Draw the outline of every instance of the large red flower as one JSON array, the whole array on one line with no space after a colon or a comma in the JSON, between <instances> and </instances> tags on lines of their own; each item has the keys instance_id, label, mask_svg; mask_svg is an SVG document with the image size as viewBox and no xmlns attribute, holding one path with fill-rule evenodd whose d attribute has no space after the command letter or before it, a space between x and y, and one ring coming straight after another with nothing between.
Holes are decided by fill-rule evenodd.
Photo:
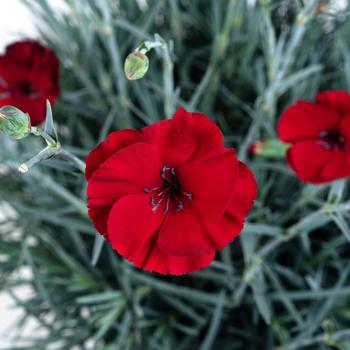
<instances>
[{"instance_id":1,"label":"large red flower","mask_svg":"<svg viewBox=\"0 0 350 350\"><path fill-rule=\"evenodd\" d=\"M205 267L213 260L216 250L221 249L235 238L242 229L245 218L252 206L256 195L256 182L250 170L242 163L237 160L234 150L225 148L220 130L207 116L199 113L190 113L180 108L171 120L162 121L139 130L128 130L113 132L91 152L87 159L86 175L88 182L88 197L89 215L98 231L106 237L116 251L139 267L164 274L182 274L195 271Z\"/></svg>"},{"instance_id":2,"label":"large red flower","mask_svg":"<svg viewBox=\"0 0 350 350\"><path fill-rule=\"evenodd\" d=\"M12 105L29 114L32 125L38 125L44 120L46 108L46 99L52 104L59 95L58 76L59 78L59 63L53 51L32 40L25 40L16 42L8 46L4 55L0 56L0 107L6 105Z\"/></svg>"},{"instance_id":3,"label":"large red flower","mask_svg":"<svg viewBox=\"0 0 350 350\"><path fill-rule=\"evenodd\" d=\"M298 101L284 112L277 127L279 135L282 141L292 144L287 153L287 161L302 181L313 183L322 183L345 177L350 176L350 95L343 91L325 91L317 94L315 103L304 101Z\"/></svg>"}]
</instances>

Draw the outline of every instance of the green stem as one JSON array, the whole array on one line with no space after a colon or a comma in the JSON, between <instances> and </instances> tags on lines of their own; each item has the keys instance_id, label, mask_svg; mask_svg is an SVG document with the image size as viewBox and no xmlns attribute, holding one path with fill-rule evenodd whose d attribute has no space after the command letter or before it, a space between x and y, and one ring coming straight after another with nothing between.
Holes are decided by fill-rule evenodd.
<instances>
[{"instance_id":1,"label":"green stem","mask_svg":"<svg viewBox=\"0 0 350 350\"><path fill-rule=\"evenodd\" d=\"M168 46L165 42L163 49L163 54L162 52L163 60L163 84L165 93L164 110L166 118L170 119L172 117L174 110L174 99L175 95L174 90L173 65Z\"/></svg>"},{"instance_id":2,"label":"green stem","mask_svg":"<svg viewBox=\"0 0 350 350\"><path fill-rule=\"evenodd\" d=\"M61 149L59 153L62 157L69 161L78 169L83 173L85 173L85 167L86 167L85 163L78 158L76 156L64 149Z\"/></svg>"},{"instance_id":3,"label":"green stem","mask_svg":"<svg viewBox=\"0 0 350 350\"><path fill-rule=\"evenodd\" d=\"M236 23L236 19L239 14L237 10L235 10L236 4L236 0L230 0L227 7L226 14L223 27L221 32L217 35L215 40L213 44L213 49L212 54L209 65L210 68L217 73L215 79L211 79L210 84L208 84L208 89L206 90L206 94L205 105L204 110L209 111L211 110L219 88L222 71L222 63L226 55L227 49L228 49L232 31ZM206 79L206 75L204 75L202 79Z\"/></svg>"},{"instance_id":4,"label":"green stem","mask_svg":"<svg viewBox=\"0 0 350 350\"><path fill-rule=\"evenodd\" d=\"M163 76L164 100L164 112L167 119L171 118L174 112L175 102L174 82L173 71L174 65L171 56L171 48L169 44L159 35L155 34L155 41L146 41L140 44L135 50L145 55L153 49L160 49L160 53L162 57L163 63Z\"/></svg>"}]
</instances>

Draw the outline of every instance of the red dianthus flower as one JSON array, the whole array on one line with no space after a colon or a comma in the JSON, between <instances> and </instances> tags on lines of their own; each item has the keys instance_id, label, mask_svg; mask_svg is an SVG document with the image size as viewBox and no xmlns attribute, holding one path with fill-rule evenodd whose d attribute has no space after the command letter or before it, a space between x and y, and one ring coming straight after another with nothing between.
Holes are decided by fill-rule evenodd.
<instances>
[{"instance_id":1,"label":"red dianthus flower","mask_svg":"<svg viewBox=\"0 0 350 350\"><path fill-rule=\"evenodd\" d=\"M52 104L59 95L58 76L59 78L59 63L53 51L32 40L25 40L16 42L8 46L4 55L0 56L0 106L10 105L14 106L30 115L31 125L38 125L45 119L46 105L46 99Z\"/></svg>"},{"instance_id":2,"label":"red dianthus flower","mask_svg":"<svg viewBox=\"0 0 350 350\"><path fill-rule=\"evenodd\" d=\"M109 135L107 141L100 143L88 156L86 169L89 215L98 231L103 234L117 252L139 267L164 274L182 274L195 271L207 266L213 260L216 250L221 249L235 238L241 232L246 216L252 207L256 194L256 182L250 170L242 163L237 160L234 150L225 148L220 130L207 116L199 113L190 113L180 108L172 119L159 122L139 130L128 130L113 132Z\"/></svg>"},{"instance_id":3,"label":"red dianthus flower","mask_svg":"<svg viewBox=\"0 0 350 350\"><path fill-rule=\"evenodd\" d=\"M349 154L350 148L350 95L343 91L325 91L317 94L315 103L304 101L298 101L287 109L282 115L277 128L280 139L285 142L292 144L287 153L287 161L300 179L305 182L316 183L322 183L349 176L350 174L350 159Z\"/></svg>"}]
</instances>

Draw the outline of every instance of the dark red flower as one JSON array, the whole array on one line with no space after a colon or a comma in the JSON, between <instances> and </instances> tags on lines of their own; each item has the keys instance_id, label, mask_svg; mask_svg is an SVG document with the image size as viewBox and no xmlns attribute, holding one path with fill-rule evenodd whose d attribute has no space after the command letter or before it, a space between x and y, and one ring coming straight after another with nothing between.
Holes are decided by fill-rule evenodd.
<instances>
[{"instance_id":1,"label":"dark red flower","mask_svg":"<svg viewBox=\"0 0 350 350\"><path fill-rule=\"evenodd\" d=\"M180 108L171 120L162 121L139 130L128 130L113 132L109 135L107 141L101 143L88 155L86 169L89 215L98 231L105 236L115 250L138 267L164 274L182 274L195 271L207 266L213 260L216 250L221 249L235 238L242 229L245 218L252 206L256 195L256 182L250 170L242 163L237 160L234 150L225 148L220 130L207 116L199 113L190 113Z\"/></svg>"},{"instance_id":2,"label":"dark red flower","mask_svg":"<svg viewBox=\"0 0 350 350\"><path fill-rule=\"evenodd\" d=\"M59 78L59 63L53 51L32 40L25 40L16 42L8 46L4 55L0 56L0 106L11 105L16 107L30 115L32 125L38 125L44 120L46 112L46 99L52 104L59 95L58 76Z\"/></svg>"},{"instance_id":3,"label":"dark red flower","mask_svg":"<svg viewBox=\"0 0 350 350\"><path fill-rule=\"evenodd\" d=\"M287 153L287 161L302 181L313 183L322 183L345 177L350 176L350 159L349 154L350 148L350 96L347 92L341 91L325 91L317 94L315 103L303 101L298 101L284 112L278 124L278 134L282 141L292 144Z\"/></svg>"}]
</instances>

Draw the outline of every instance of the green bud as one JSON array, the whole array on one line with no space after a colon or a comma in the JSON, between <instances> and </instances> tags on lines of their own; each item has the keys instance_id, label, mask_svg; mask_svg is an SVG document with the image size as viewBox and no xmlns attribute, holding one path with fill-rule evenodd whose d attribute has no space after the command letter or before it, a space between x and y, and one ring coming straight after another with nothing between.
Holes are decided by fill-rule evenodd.
<instances>
[{"instance_id":1,"label":"green bud","mask_svg":"<svg viewBox=\"0 0 350 350\"><path fill-rule=\"evenodd\" d=\"M132 80L136 80L141 78L147 73L149 66L149 62L148 57L144 54L138 51L135 51L128 55L128 56L125 61L124 67L124 71L127 78L127 79Z\"/></svg>"},{"instance_id":2,"label":"green bud","mask_svg":"<svg viewBox=\"0 0 350 350\"><path fill-rule=\"evenodd\" d=\"M284 158L288 149L291 145L289 144L284 143L277 139L267 139L269 140L261 141L257 141L253 144L249 146L249 151L255 155L267 158Z\"/></svg>"},{"instance_id":3,"label":"green bud","mask_svg":"<svg viewBox=\"0 0 350 350\"><path fill-rule=\"evenodd\" d=\"M29 115L24 113L20 110L12 106L5 106L0 109L0 133L3 133L15 139L21 139L25 137L30 133L31 127Z\"/></svg>"}]
</instances>

